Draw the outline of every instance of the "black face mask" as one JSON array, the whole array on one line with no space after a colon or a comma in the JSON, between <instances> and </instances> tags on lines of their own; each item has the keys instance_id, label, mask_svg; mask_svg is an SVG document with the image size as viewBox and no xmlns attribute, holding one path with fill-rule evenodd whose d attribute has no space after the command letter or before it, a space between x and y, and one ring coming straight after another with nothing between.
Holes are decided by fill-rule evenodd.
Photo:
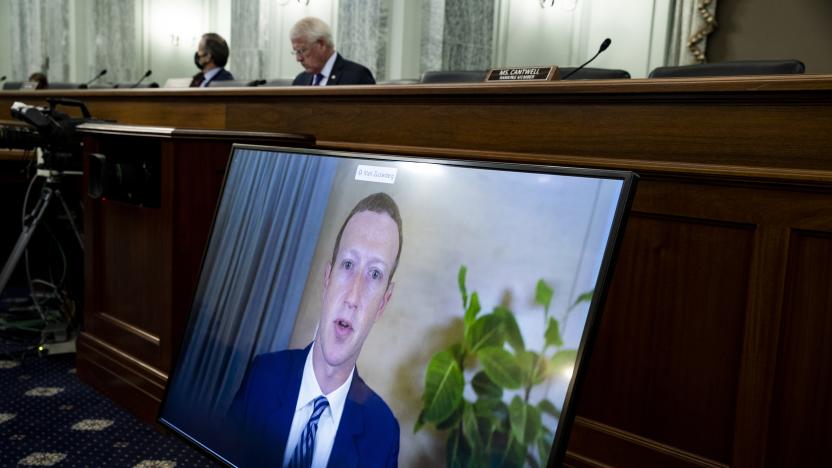
<instances>
[{"instance_id":1,"label":"black face mask","mask_svg":"<svg viewBox=\"0 0 832 468\"><path fill-rule=\"evenodd\" d=\"M200 59L199 52L195 52L194 57L194 62L197 68L201 70L204 68L204 65L200 63Z\"/></svg>"}]
</instances>

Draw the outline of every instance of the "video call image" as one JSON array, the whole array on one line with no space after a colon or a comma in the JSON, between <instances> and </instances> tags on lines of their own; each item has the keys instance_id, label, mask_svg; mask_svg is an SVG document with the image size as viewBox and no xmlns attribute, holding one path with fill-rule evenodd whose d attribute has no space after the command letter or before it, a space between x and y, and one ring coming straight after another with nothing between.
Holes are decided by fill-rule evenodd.
<instances>
[{"instance_id":1,"label":"video call image","mask_svg":"<svg viewBox=\"0 0 832 468\"><path fill-rule=\"evenodd\" d=\"M288 150L235 147L205 256L184 343L159 417L162 422L227 463L242 466L546 466L553 447L603 266L621 215L627 185L624 178L592 173L549 172L526 166L479 167Z\"/></svg>"}]
</instances>

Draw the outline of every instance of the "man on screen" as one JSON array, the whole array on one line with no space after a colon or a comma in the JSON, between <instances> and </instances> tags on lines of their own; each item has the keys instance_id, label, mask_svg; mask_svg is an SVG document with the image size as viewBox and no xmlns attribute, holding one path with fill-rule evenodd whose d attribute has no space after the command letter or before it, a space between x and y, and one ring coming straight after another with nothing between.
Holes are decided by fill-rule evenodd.
<instances>
[{"instance_id":1,"label":"man on screen","mask_svg":"<svg viewBox=\"0 0 832 468\"><path fill-rule=\"evenodd\" d=\"M256 356L235 397L229 414L232 424L239 425L241 432L234 434L239 460L230 460L244 466L396 466L399 446L399 424L384 401L368 387L357 373L356 364L363 344L375 322L380 319L392 295L394 285L392 278L398 264L402 242L401 218L396 203L385 193L376 193L361 200L348 215L337 236L331 259L324 271L322 309L315 340L303 350L289 350Z\"/></svg>"}]
</instances>

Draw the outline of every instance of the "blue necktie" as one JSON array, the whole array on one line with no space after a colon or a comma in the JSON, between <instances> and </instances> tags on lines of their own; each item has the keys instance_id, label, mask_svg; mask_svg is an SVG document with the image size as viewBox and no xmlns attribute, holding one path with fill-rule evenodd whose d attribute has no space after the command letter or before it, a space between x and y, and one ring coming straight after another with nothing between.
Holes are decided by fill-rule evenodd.
<instances>
[{"instance_id":1,"label":"blue necktie","mask_svg":"<svg viewBox=\"0 0 832 468\"><path fill-rule=\"evenodd\" d=\"M323 412L329 405L327 399L323 396L318 396L313 403L313 411L307 424L302 432L299 440L294 450L288 466L291 468L307 468L311 466L315 445L315 438L319 420Z\"/></svg>"},{"instance_id":2,"label":"blue necktie","mask_svg":"<svg viewBox=\"0 0 832 468\"><path fill-rule=\"evenodd\" d=\"M320 85L324 77L322 74L318 73L319 74L314 75L312 84L318 86L316 85Z\"/></svg>"}]
</instances>

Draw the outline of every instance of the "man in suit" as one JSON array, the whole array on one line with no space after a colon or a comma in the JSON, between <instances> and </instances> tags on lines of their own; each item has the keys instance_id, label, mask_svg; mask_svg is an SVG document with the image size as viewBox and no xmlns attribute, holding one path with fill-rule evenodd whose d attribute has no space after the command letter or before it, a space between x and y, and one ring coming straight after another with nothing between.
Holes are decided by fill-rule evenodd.
<instances>
[{"instance_id":1,"label":"man in suit","mask_svg":"<svg viewBox=\"0 0 832 468\"><path fill-rule=\"evenodd\" d=\"M290 38L292 45L292 51L296 59L303 67L305 71L299 74L293 81L293 85L352 85L375 84L375 80L369 69L362 65L345 59L335 51L334 44L330 27L320 19L312 17L307 17L297 22L290 31Z\"/></svg>"},{"instance_id":2,"label":"man in suit","mask_svg":"<svg viewBox=\"0 0 832 468\"><path fill-rule=\"evenodd\" d=\"M219 35L215 33L206 33L202 37L199 43L197 51L194 56L194 63L201 71L193 77L190 87L208 87L212 82L232 80L234 79L233 75L224 68L228 60L230 52L226 41Z\"/></svg>"},{"instance_id":3,"label":"man in suit","mask_svg":"<svg viewBox=\"0 0 832 468\"><path fill-rule=\"evenodd\" d=\"M386 403L368 387L358 374L356 364L363 344L375 322L380 319L392 295L394 285L392 278L398 265L402 242L401 219L397 205L386 193L376 193L361 200L348 215L337 236L332 256L324 271L322 309L315 340L303 350L289 350L258 355L248 370L229 410L230 436L234 440L226 458L241 466L339 466L397 466L399 443L399 424Z\"/></svg>"}]
</instances>

